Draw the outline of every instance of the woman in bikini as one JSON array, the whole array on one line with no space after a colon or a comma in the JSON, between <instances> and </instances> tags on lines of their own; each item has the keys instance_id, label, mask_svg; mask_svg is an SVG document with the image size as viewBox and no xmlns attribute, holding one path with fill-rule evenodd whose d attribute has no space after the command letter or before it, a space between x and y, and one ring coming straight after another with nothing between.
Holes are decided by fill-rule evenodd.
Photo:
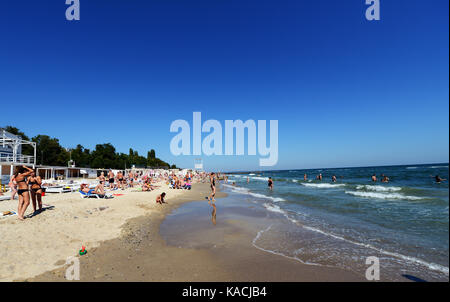
<instances>
[{"instance_id":1,"label":"woman in bikini","mask_svg":"<svg viewBox=\"0 0 450 302\"><path fill-rule=\"evenodd\" d=\"M18 194L19 198L18 209L18 219L20 220L24 220L24 214L30 202L30 198L29 193L28 186L26 178L34 172L33 170L25 166L21 166L16 168L14 175L15 180L18 186Z\"/></svg>"},{"instance_id":2,"label":"woman in bikini","mask_svg":"<svg viewBox=\"0 0 450 302\"><path fill-rule=\"evenodd\" d=\"M210 183L211 191L212 191L209 197L208 198L208 203L211 204L211 200L213 202L215 202L215 195L216 191L215 184L215 174L214 172L210 174Z\"/></svg>"},{"instance_id":3,"label":"woman in bikini","mask_svg":"<svg viewBox=\"0 0 450 302\"><path fill-rule=\"evenodd\" d=\"M35 172L33 171L28 179L28 185L29 185L31 190L30 190L32 202L32 204L35 214L37 211L36 206L36 202L38 206L38 211L41 212L42 210L42 190L41 183L42 185L42 180L40 176L36 176Z\"/></svg>"}]
</instances>

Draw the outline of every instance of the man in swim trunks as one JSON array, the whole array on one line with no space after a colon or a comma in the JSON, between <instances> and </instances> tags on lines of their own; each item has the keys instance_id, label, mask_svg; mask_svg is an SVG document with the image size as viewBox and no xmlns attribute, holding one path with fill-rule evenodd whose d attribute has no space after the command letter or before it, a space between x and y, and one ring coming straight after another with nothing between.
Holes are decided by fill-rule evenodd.
<instances>
[{"instance_id":1,"label":"man in swim trunks","mask_svg":"<svg viewBox=\"0 0 450 302\"><path fill-rule=\"evenodd\" d=\"M109 182L109 186L111 190L113 189L114 179L114 174L112 170L109 170L108 174Z\"/></svg>"},{"instance_id":2,"label":"man in swim trunks","mask_svg":"<svg viewBox=\"0 0 450 302\"><path fill-rule=\"evenodd\" d=\"M376 174L373 174L371 178L371 179L373 182L377 182L377 179Z\"/></svg>"},{"instance_id":3,"label":"man in swim trunks","mask_svg":"<svg viewBox=\"0 0 450 302\"><path fill-rule=\"evenodd\" d=\"M273 181L271 177L269 177L268 182L268 186L271 191L273 190Z\"/></svg>"}]
</instances>

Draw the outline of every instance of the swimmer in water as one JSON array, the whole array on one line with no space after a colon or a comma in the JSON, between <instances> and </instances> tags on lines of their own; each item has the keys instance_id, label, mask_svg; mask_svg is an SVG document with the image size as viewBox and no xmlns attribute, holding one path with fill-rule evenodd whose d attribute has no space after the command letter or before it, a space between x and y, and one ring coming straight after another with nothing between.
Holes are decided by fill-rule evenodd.
<instances>
[{"instance_id":1,"label":"swimmer in water","mask_svg":"<svg viewBox=\"0 0 450 302\"><path fill-rule=\"evenodd\" d=\"M373 182L377 182L377 179L376 174L373 174L371 178L371 179Z\"/></svg>"},{"instance_id":2,"label":"swimmer in water","mask_svg":"<svg viewBox=\"0 0 450 302\"><path fill-rule=\"evenodd\" d=\"M268 182L268 186L271 191L273 190L273 181L271 177L269 177Z\"/></svg>"},{"instance_id":3,"label":"swimmer in water","mask_svg":"<svg viewBox=\"0 0 450 302\"><path fill-rule=\"evenodd\" d=\"M443 179L439 177L441 176L437 175L435 176L434 176L436 183L442 183L440 182L445 181L448 179Z\"/></svg>"},{"instance_id":4,"label":"swimmer in water","mask_svg":"<svg viewBox=\"0 0 450 302\"><path fill-rule=\"evenodd\" d=\"M337 179L335 175L333 175L332 178L332 182L336 182Z\"/></svg>"},{"instance_id":5,"label":"swimmer in water","mask_svg":"<svg viewBox=\"0 0 450 302\"><path fill-rule=\"evenodd\" d=\"M389 177L388 177L384 175L382 179L382 182L386 183L389 182Z\"/></svg>"},{"instance_id":6,"label":"swimmer in water","mask_svg":"<svg viewBox=\"0 0 450 302\"><path fill-rule=\"evenodd\" d=\"M307 174L305 172L304 177L304 181L308 180L307 179Z\"/></svg>"}]
</instances>

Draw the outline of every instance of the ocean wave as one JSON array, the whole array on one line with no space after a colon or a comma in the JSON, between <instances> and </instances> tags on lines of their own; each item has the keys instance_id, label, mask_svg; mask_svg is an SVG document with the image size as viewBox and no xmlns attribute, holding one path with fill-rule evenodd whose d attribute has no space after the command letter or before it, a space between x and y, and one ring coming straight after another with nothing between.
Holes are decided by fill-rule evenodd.
<instances>
[{"instance_id":1,"label":"ocean wave","mask_svg":"<svg viewBox=\"0 0 450 302\"><path fill-rule=\"evenodd\" d=\"M412 200L419 200L423 199L422 197L410 196L404 195L400 193L390 193L370 192L350 191L345 191L345 193L356 196L363 197L373 198L384 199L391 199Z\"/></svg>"},{"instance_id":2,"label":"ocean wave","mask_svg":"<svg viewBox=\"0 0 450 302\"><path fill-rule=\"evenodd\" d=\"M437 168L447 168L450 166L446 165L448 166L432 166L428 168L434 168L432 169Z\"/></svg>"},{"instance_id":3,"label":"ocean wave","mask_svg":"<svg viewBox=\"0 0 450 302\"><path fill-rule=\"evenodd\" d=\"M238 193L245 194L249 192L249 189L242 187L238 187L226 184L223 184L221 185L227 188L231 189L232 192Z\"/></svg>"},{"instance_id":4,"label":"ocean wave","mask_svg":"<svg viewBox=\"0 0 450 302\"><path fill-rule=\"evenodd\" d=\"M342 187L346 185L347 184L338 184L320 183L303 183L301 184L308 187L323 188L333 188Z\"/></svg>"},{"instance_id":5,"label":"ocean wave","mask_svg":"<svg viewBox=\"0 0 450 302\"><path fill-rule=\"evenodd\" d=\"M306 262L296 257L289 256L284 254L283 253L271 250L265 249L257 245L256 243L260 237L263 233L268 231L271 229L272 225L270 225L270 226L263 230L260 230L252 241L252 245L256 248L265 252L280 256L294 260L298 261L304 264L311 265L322 266L321 264Z\"/></svg>"},{"instance_id":6,"label":"ocean wave","mask_svg":"<svg viewBox=\"0 0 450 302\"><path fill-rule=\"evenodd\" d=\"M275 197L269 196L262 194L258 193L250 192L250 190L244 187L238 187L226 184L222 184L222 186L231 189L232 192L236 193L245 194L258 198L270 200L274 202L284 201L286 200L280 197Z\"/></svg>"},{"instance_id":7,"label":"ocean wave","mask_svg":"<svg viewBox=\"0 0 450 302\"><path fill-rule=\"evenodd\" d=\"M254 176L249 178L251 178L251 179L263 181L268 181L268 177L262 177Z\"/></svg>"},{"instance_id":8,"label":"ocean wave","mask_svg":"<svg viewBox=\"0 0 450 302\"><path fill-rule=\"evenodd\" d=\"M253 173L249 173L251 174L247 174L251 176L256 175Z\"/></svg>"},{"instance_id":9,"label":"ocean wave","mask_svg":"<svg viewBox=\"0 0 450 302\"><path fill-rule=\"evenodd\" d=\"M285 199L278 197L273 197L258 193L256 193L248 192L248 194L254 197L265 199L268 199L274 201L274 202L285 201Z\"/></svg>"},{"instance_id":10,"label":"ocean wave","mask_svg":"<svg viewBox=\"0 0 450 302\"><path fill-rule=\"evenodd\" d=\"M417 169L417 167L406 167L406 169Z\"/></svg>"},{"instance_id":11,"label":"ocean wave","mask_svg":"<svg viewBox=\"0 0 450 302\"><path fill-rule=\"evenodd\" d=\"M298 224L298 221L295 219L291 218L287 212L279 207L279 206L268 203L264 203L263 206L269 211L281 214L287 219L291 222L295 224Z\"/></svg>"},{"instance_id":12,"label":"ocean wave","mask_svg":"<svg viewBox=\"0 0 450 302\"><path fill-rule=\"evenodd\" d=\"M399 191L403 188L399 187L388 186L370 185L359 185L355 188L359 190L363 189L372 191L383 192L392 192Z\"/></svg>"},{"instance_id":13,"label":"ocean wave","mask_svg":"<svg viewBox=\"0 0 450 302\"><path fill-rule=\"evenodd\" d=\"M345 241L350 243L377 251L383 254L395 257L404 260L422 265L432 270L439 271L449 276L449 268L439 264L427 262L418 258L384 250L385 249L378 248L372 245L353 241L331 233L325 232L319 229L312 227L307 226L303 226L304 228L336 239Z\"/></svg>"},{"instance_id":14,"label":"ocean wave","mask_svg":"<svg viewBox=\"0 0 450 302\"><path fill-rule=\"evenodd\" d=\"M279 206L267 203L264 203L263 206L268 210L272 212L274 212L287 215L287 213L279 207Z\"/></svg>"}]
</instances>

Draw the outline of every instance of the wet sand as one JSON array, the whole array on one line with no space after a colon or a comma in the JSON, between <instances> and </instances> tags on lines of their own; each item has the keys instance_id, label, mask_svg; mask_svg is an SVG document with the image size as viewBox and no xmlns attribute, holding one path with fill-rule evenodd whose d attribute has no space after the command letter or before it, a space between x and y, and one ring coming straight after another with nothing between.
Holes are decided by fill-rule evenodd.
<instances>
[{"instance_id":1,"label":"wet sand","mask_svg":"<svg viewBox=\"0 0 450 302\"><path fill-rule=\"evenodd\" d=\"M180 195L162 207L143 216L130 219L123 225L120 237L102 242L99 246L90 249L86 255L80 257L80 281L245 281L365 281L364 277L341 269L315 266L303 264L298 261L272 254L256 248L252 243L255 233L250 222L242 218L222 220L220 214L220 204L226 194L217 192L218 223L214 226L211 214L213 209L204 198L210 193L209 184L196 184L193 190ZM177 215L177 208L189 201L198 201L191 204L198 204L202 216L187 215L185 220L179 219L170 228L175 228L177 235L165 239L160 233L161 223L174 221L170 217ZM61 264L61 267L32 278L25 281L65 281L65 271L67 266ZM192 242L190 247L182 239L185 231L186 240ZM201 232L203 227L207 233Z\"/></svg>"}]
</instances>

